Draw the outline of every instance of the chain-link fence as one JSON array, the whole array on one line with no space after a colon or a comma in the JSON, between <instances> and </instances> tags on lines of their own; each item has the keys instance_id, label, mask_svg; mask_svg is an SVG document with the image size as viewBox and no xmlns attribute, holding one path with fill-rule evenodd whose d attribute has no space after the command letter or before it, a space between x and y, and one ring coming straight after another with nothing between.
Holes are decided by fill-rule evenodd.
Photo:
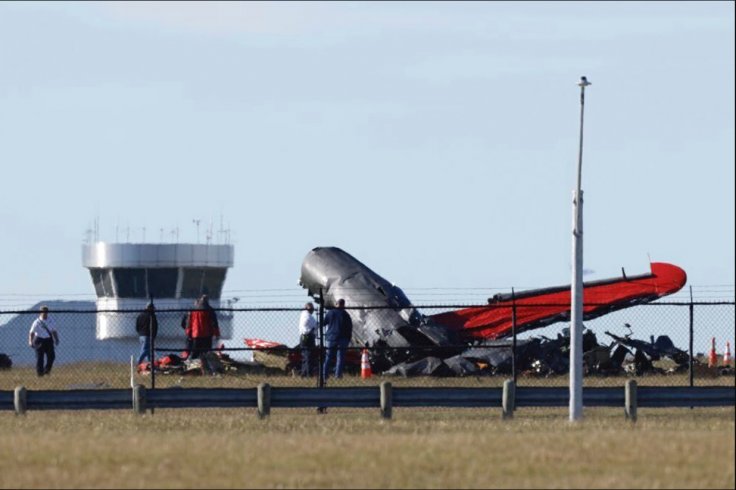
<instances>
[{"instance_id":1,"label":"chain-link fence","mask_svg":"<svg viewBox=\"0 0 736 490\"><path fill-rule=\"evenodd\" d=\"M152 347L156 359L151 370L150 356L139 363L143 342L135 328L140 311L50 310L47 323L59 333L52 370L41 377L37 371L37 350L29 346L29 332L38 311L0 311L0 390L11 390L21 385L31 389L79 389L124 388L138 383L150 388L189 387L253 387L265 381L274 386L341 386L374 385L388 379L398 386L501 386L504 380L513 377L519 386L567 385L569 365L569 320L564 313L533 321L547 305L504 306L475 327L469 323L449 327L438 322L449 320L446 314L478 307L492 312L490 305L427 305L414 307L422 314L408 319L397 327L396 318L402 311L388 308L347 308L353 321L352 341L344 353L344 374L339 380L334 376L335 358L325 370L324 362L329 352L318 333L313 348L302 347L297 329L301 308L257 308L217 309L221 338L203 343L194 352L185 332L189 310L157 310L158 332ZM627 378L635 377L640 385L692 385L734 384L734 370L725 358L726 346L734 347L734 302L648 303L616 311L586 321L583 339L585 386L622 386ZM318 307L313 317L322 318L326 312ZM714 345L716 359L711 358Z\"/></svg>"}]
</instances>

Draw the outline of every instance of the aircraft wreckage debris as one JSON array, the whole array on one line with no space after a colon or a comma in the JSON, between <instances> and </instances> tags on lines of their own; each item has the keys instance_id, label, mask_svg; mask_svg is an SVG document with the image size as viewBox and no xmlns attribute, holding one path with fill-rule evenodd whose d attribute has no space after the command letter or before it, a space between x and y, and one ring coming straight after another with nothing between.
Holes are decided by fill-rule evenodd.
<instances>
[{"instance_id":1,"label":"aircraft wreckage debris","mask_svg":"<svg viewBox=\"0 0 736 490\"><path fill-rule=\"evenodd\" d=\"M405 376L472 376L510 374L512 369L512 308L516 307L516 333L526 332L560 322L569 321L570 286L563 286L501 294L489 298L487 306L476 306L430 315L423 315L401 290L346 252L336 247L318 247L309 252L302 263L300 283L317 304L323 297L326 308L344 298L354 326L346 361L347 373L360 373L360 350L368 349L371 368L375 374ZM585 330L583 344L584 373L600 375L674 373L688 370L689 354L675 346L667 335L645 341L632 338L631 333L621 336L605 332L612 340L601 344L593 331ZM611 312L650 302L680 290L686 282L686 273L674 264L652 263L650 274L632 275L584 283L585 298L584 319L590 320ZM199 373L256 372L282 373L297 372L301 362L301 349L261 339L245 339L245 344L253 349L253 362L235 362L223 352L210 353L198 364L194 361L174 362L178 371ZM564 330L553 339L542 336L517 339L515 364L518 374L532 376L565 375L569 369L569 334ZM311 358L315 363L319 356L316 347Z\"/></svg>"}]
</instances>

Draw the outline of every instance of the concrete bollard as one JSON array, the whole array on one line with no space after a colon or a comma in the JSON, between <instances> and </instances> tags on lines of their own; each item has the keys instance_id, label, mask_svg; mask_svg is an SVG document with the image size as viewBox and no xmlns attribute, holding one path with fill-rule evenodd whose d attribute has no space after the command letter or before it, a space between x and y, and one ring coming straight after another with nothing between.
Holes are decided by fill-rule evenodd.
<instances>
[{"instance_id":1,"label":"concrete bollard","mask_svg":"<svg viewBox=\"0 0 736 490\"><path fill-rule=\"evenodd\" d=\"M392 384L387 381L383 381L380 385L380 409L381 417L385 419L392 419Z\"/></svg>"},{"instance_id":2,"label":"concrete bollard","mask_svg":"<svg viewBox=\"0 0 736 490\"><path fill-rule=\"evenodd\" d=\"M513 413L515 409L515 382L510 379L504 381L503 387L502 398L502 419L508 419L513 418Z\"/></svg>"},{"instance_id":3,"label":"concrete bollard","mask_svg":"<svg viewBox=\"0 0 736 490\"><path fill-rule=\"evenodd\" d=\"M634 380L627 380L625 386L625 416L633 422L637 421L637 382Z\"/></svg>"},{"instance_id":4,"label":"concrete bollard","mask_svg":"<svg viewBox=\"0 0 736 490\"><path fill-rule=\"evenodd\" d=\"M146 406L146 391L145 386L141 384L138 384L133 387L132 392L132 401L134 413L141 415L145 414Z\"/></svg>"},{"instance_id":5,"label":"concrete bollard","mask_svg":"<svg viewBox=\"0 0 736 490\"><path fill-rule=\"evenodd\" d=\"M262 419L267 417L270 415L271 399L271 386L267 383L260 383L257 388L257 394L258 416Z\"/></svg>"},{"instance_id":6,"label":"concrete bollard","mask_svg":"<svg viewBox=\"0 0 736 490\"><path fill-rule=\"evenodd\" d=\"M26 410L27 406L27 389L23 386L17 386L14 391L14 406L16 415L25 415Z\"/></svg>"}]
</instances>

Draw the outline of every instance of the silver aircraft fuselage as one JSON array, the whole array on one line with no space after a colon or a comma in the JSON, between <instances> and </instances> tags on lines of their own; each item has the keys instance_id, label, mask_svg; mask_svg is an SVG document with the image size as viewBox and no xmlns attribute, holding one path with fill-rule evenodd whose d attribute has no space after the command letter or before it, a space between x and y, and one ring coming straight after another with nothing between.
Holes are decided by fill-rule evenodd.
<instances>
[{"instance_id":1,"label":"silver aircraft fuselage","mask_svg":"<svg viewBox=\"0 0 736 490\"><path fill-rule=\"evenodd\" d=\"M428 323L426 319L411 303L409 299L400 288L392 284L346 252L336 247L318 247L309 252L302 263L300 283L318 303L321 289L325 307L332 307L340 297L346 301L346 308L353 321L353 329L352 346L386 346L396 348L415 346L440 346L452 343L451 332L443 326Z\"/></svg>"}]
</instances>

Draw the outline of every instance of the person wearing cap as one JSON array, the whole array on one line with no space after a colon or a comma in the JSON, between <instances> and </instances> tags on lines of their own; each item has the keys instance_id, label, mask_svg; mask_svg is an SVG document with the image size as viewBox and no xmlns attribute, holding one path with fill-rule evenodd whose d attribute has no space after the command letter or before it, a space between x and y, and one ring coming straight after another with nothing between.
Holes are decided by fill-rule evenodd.
<instances>
[{"instance_id":1,"label":"person wearing cap","mask_svg":"<svg viewBox=\"0 0 736 490\"><path fill-rule=\"evenodd\" d=\"M58 333L49 317L48 307L42 305L39 317L35 319L30 328L28 342L30 347L35 348L36 358L36 370L39 377L50 374L55 358L55 345L59 345L59 338Z\"/></svg>"},{"instance_id":2,"label":"person wearing cap","mask_svg":"<svg viewBox=\"0 0 736 490\"><path fill-rule=\"evenodd\" d=\"M317 320L311 315L314 311L314 306L312 302L307 302L300 315L299 323L298 327L300 336L300 345L301 349L302 365L300 373L301 377L309 377L311 373L310 366L310 352L315 346L315 336L317 325Z\"/></svg>"},{"instance_id":3,"label":"person wearing cap","mask_svg":"<svg viewBox=\"0 0 736 490\"><path fill-rule=\"evenodd\" d=\"M153 304L149 302L147 305L145 310L139 314L136 320L136 330L139 336L140 344L141 348L137 363L139 365L147 358L151 363L152 361L150 354L151 344L151 340L156 338L158 328L158 324L155 312L155 308Z\"/></svg>"}]
</instances>

